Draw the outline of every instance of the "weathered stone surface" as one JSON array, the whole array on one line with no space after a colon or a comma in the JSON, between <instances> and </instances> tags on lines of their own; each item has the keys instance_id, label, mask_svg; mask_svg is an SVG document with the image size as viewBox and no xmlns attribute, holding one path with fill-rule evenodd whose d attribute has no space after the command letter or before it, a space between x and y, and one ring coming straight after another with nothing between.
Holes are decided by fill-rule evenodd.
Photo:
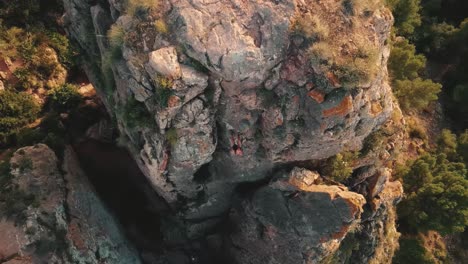
<instances>
[{"instance_id":1,"label":"weathered stone surface","mask_svg":"<svg viewBox=\"0 0 468 264\"><path fill-rule=\"evenodd\" d=\"M236 246L232 247L237 263L319 263L322 259L335 251L340 242L347 234L351 230L358 225L365 200L362 195L349 191L344 187L320 185L305 185L295 186L297 174L312 174L314 173L303 169L295 168L290 175L288 180L280 180L258 190L250 201L244 203L242 208L235 209L231 214L232 219L237 225L237 232L231 235L232 243Z\"/></svg>"},{"instance_id":2,"label":"weathered stone surface","mask_svg":"<svg viewBox=\"0 0 468 264\"><path fill-rule=\"evenodd\" d=\"M149 53L149 61L148 63L151 69L158 73L162 75L173 79L177 79L181 77L181 70L177 55L176 49L173 47L165 47L167 48L162 48L155 51Z\"/></svg>"},{"instance_id":3,"label":"weathered stone surface","mask_svg":"<svg viewBox=\"0 0 468 264\"><path fill-rule=\"evenodd\" d=\"M115 115L122 137L127 139L127 147L154 188L176 211L186 233L192 237L201 236L226 214L240 185L270 179L273 168L328 158L344 149L357 150L368 135L388 119L394 108L386 67L389 51L388 39L392 22L391 14L380 1L375 3L366 15L355 15L343 11L343 2L330 0L240 1L168 0L139 18L126 15L120 0L111 0L109 9L114 21L125 30L127 38L122 47L123 58L111 65L116 85L110 92L95 78L91 77L111 114ZM367 80L360 80L351 85L347 84L335 73L323 70L312 63L309 50L311 40L295 31L293 23L306 14L317 15L336 32L328 32L344 49L355 46L354 40L362 41L368 50L375 50L375 71ZM307 215L315 211L302 212L309 201L322 200L324 208L336 204L338 209L328 209L333 216L337 211L350 209L350 205L340 201L349 201L351 197L334 196L329 193L349 193L340 186L330 187L316 185L317 175L299 176L292 183L283 183L298 192L297 215L320 226L322 221L330 221L330 229L326 235L326 250L318 251L309 259L319 259L339 247L339 239L329 239L343 227L342 220L316 219L310 220ZM90 6L107 7L101 1L65 0L67 31L91 57L108 52L106 47L84 37L104 26L90 12ZM271 205L261 197L270 195L283 204L286 191L271 185L252 191L255 202L249 201L239 212L246 221L240 236L247 236L257 224L251 216ZM132 96L142 104L154 121L146 119L136 127L130 127L121 112ZM290 250L289 245L309 245L317 242L317 231L312 226L308 234L310 243L297 242L298 237L288 237L276 241ZM380 195L388 182L379 179L371 191L363 184L355 187L364 194ZM288 261L278 258L279 263L301 263L304 259L300 254L300 249ZM154 25L163 21L168 25L170 32L159 32ZM356 221L360 213L353 213L342 219ZM274 247L267 250L263 248L262 255L275 254ZM278 223L268 219L276 225L273 229L284 228L281 218ZM367 176L351 183L368 183ZM291 216L290 222L301 220ZM278 209L288 216L283 207ZM240 253L239 259L248 258Z\"/></svg>"},{"instance_id":4,"label":"weathered stone surface","mask_svg":"<svg viewBox=\"0 0 468 264\"><path fill-rule=\"evenodd\" d=\"M64 174L59 170L57 156L45 145L39 144L34 146L22 148L15 152L10 161L13 177L12 182L25 197L31 197L34 201L17 214L23 215L24 219L20 218L12 219L1 215L0 226L0 234L2 238L0 244L0 259L9 259L9 263L136 263L140 263L139 257L126 240L112 216L103 205L93 190L79 166L71 148L67 148L64 155L63 168Z\"/></svg>"}]
</instances>

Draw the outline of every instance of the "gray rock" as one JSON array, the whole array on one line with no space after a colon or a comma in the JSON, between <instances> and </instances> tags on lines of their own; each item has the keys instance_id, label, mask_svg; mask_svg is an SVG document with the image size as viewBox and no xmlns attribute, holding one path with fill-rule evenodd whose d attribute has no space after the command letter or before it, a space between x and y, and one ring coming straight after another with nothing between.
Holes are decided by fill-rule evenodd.
<instances>
[{"instance_id":1,"label":"gray rock","mask_svg":"<svg viewBox=\"0 0 468 264\"><path fill-rule=\"evenodd\" d=\"M14 237L16 242L7 247L0 243L0 255L13 258L9 261L23 263L82 263L124 263L135 264L140 263L138 255L126 239L112 215L107 210L94 192L86 177L82 171L70 147L65 150L63 165L64 174L59 170L57 158L53 151L43 144L39 144L34 146L22 148L16 151L10 161L12 168L11 173L13 177L12 182L25 197L32 197L33 201L21 212L16 212L24 216L24 219L3 218L0 222L0 234L4 234L1 238Z\"/></svg>"}]
</instances>

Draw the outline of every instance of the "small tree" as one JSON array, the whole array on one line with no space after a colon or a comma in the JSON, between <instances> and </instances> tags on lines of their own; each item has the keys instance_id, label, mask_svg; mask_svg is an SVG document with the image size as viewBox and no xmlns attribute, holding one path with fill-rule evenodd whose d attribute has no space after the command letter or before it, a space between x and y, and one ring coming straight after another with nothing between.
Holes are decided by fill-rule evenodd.
<instances>
[{"instance_id":1,"label":"small tree","mask_svg":"<svg viewBox=\"0 0 468 264\"><path fill-rule=\"evenodd\" d=\"M444 234L448 234L463 231L468 222L468 180L466 179L467 171L464 164L447 160L446 155L442 154L437 155L425 154L412 163L409 170L403 176L404 186L407 197L402 201L398 207L398 213L400 217L400 221L406 226L415 231L423 231L434 230Z\"/></svg>"},{"instance_id":2,"label":"small tree","mask_svg":"<svg viewBox=\"0 0 468 264\"><path fill-rule=\"evenodd\" d=\"M414 45L410 44L407 39L399 39L393 43L391 54L388 63L388 67L390 71L393 80L406 80L404 79L412 80L417 78L421 74L424 69L426 62L426 58L420 54L416 54L416 49Z\"/></svg>"},{"instance_id":3,"label":"small tree","mask_svg":"<svg viewBox=\"0 0 468 264\"><path fill-rule=\"evenodd\" d=\"M81 101L81 97L76 86L70 84L66 84L54 89L49 92L49 102L52 109L59 112L66 112L73 109L77 107Z\"/></svg>"},{"instance_id":4,"label":"small tree","mask_svg":"<svg viewBox=\"0 0 468 264\"><path fill-rule=\"evenodd\" d=\"M427 107L430 102L437 100L439 91L441 91L442 85L438 83L434 83L433 81L428 79L424 80L419 78L412 80L398 80L394 83L393 87L394 93L403 109L407 111L413 109L418 111L423 109Z\"/></svg>"},{"instance_id":5,"label":"small tree","mask_svg":"<svg viewBox=\"0 0 468 264\"><path fill-rule=\"evenodd\" d=\"M342 152L344 153L339 153L333 157L328 160L324 171L327 176L336 181L340 182L345 180L350 177L353 171L353 163L357 158L357 153L353 152Z\"/></svg>"},{"instance_id":6,"label":"small tree","mask_svg":"<svg viewBox=\"0 0 468 264\"><path fill-rule=\"evenodd\" d=\"M7 91L0 91L0 143L5 143L7 137L18 131L22 127L35 120L36 119L40 109L39 106L29 94L23 93L18 93L6 90Z\"/></svg>"}]
</instances>

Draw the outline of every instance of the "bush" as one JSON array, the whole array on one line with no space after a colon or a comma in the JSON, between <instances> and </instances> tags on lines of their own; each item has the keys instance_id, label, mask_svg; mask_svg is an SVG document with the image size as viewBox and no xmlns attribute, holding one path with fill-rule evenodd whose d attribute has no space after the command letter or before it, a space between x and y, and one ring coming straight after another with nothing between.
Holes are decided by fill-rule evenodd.
<instances>
[{"instance_id":1,"label":"bush","mask_svg":"<svg viewBox=\"0 0 468 264\"><path fill-rule=\"evenodd\" d=\"M383 146L385 144L383 144L386 138L384 131L380 129L371 133L371 134L364 139L362 148L360 152L360 156L365 156L370 153L375 151L379 148Z\"/></svg>"},{"instance_id":2,"label":"bush","mask_svg":"<svg viewBox=\"0 0 468 264\"><path fill-rule=\"evenodd\" d=\"M426 58L420 54L416 54L416 49L414 45L410 44L407 39L399 39L393 43L390 58L389 56L388 66L391 76L394 81L399 80L412 80L418 78L424 69L426 62Z\"/></svg>"},{"instance_id":3,"label":"bush","mask_svg":"<svg viewBox=\"0 0 468 264\"><path fill-rule=\"evenodd\" d=\"M395 21L394 26L395 30L398 35L407 36L412 34L416 28L421 25L421 17L419 12L421 7L420 8L420 4L421 0L386 0L387 4L393 12Z\"/></svg>"},{"instance_id":4,"label":"bush","mask_svg":"<svg viewBox=\"0 0 468 264\"><path fill-rule=\"evenodd\" d=\"M403 186L407 197L398 205L398 214L400 217L400 223L406 228L415 232L433 230L437 231L444 235L463 231L468 222L468 180L466 179L467 171L463 163L452 162L448 160L445 154L433 155L435 154L426 154L409 164L409 169L404 172L403 177Z\"/></svg>"},{"instance_id":5,"label":"bush","mask_svg":"<svg viewBox=\"0 0 468 264\"><path fill-rule=\"evenodd\" d=\"M442 85L438 83L435 83L431 80L418 78L413 80L397 80L394 84L393 88L395 96L397 97L400 104L403 109L407 111L411 110L415 110L417 111L425 109L429 104L429 103L438 99L438 95L441 90Z\"/></svg>"},{"instance_id":6,"label":"bush","mask_svg":"<svg viewBox=\"0 0 468 264\"><path fill-rule=\"evenodd\" d=\"M123 118L125 123L129 128L143 127L148 127L153 125L154 121L153 117L151 115L144 104L135 100L132 96L124 107Z\"/></svg>"},{"instance_id":7,"label":"bush","mask_svg":"<svg viewBox=\"0 0 468 264\"><path fill-rule=\"evenodd\" d=\"M336 78L340 85L346 88L351 88L355 86L364 84L372 80L376 75L379 69L378 64L378 52L375 47L363 40L356 40L353 42L355 45L354 50L347 55L343 55L339 54L338 49L336 45L325 40L323 41L316 42L309 47L308 54L311 63L315 69L319 69L320 73L328 76L332 75Z\"/></svg>"},{"instance_id":8,"label":"bush","mask_svg":"<svg viewBox=\"0 0 468 264\"><path fill-rule=\"evenodd\" d=\"M458 155L460 156L467 166L468 166L468 130L464 130L466 131L460 135L458 139L457 150Z\"/></svg>"},{"instance_id":9,"label":"bush","mask_svg":"<svg viewBox=\"0 0 468 264\"><path fill-rule=\"evenodd\" d=\"M358 153L354 152L343 152L336 155L328 160L324 170L325 174L332 179L336 181L341 182L345 180L350 177L353 171L353 164L358 157Z\"/></svg>"},{"instance_id":10,"label":"bush","mask_svg":"<svg viewBox=\"0 0 468 264\"><path fill-rule=\"evenodd\" d=\"M178 140L177 128L170 128L166 133L166 138L169 143L172 147L175 146Z\"/></svg>"},{"instance_id":11,"label":"bush","mask_svg":"<svg viewBox=\"0 0 468 264\"><path fill-rule=\"evenodd\" d=\"M140 17L146 14L150 8L154 8L158 6L159 4L159 0L126 0L126 13L132 16Z\"/></svg>"},{"instance_id":12,"label":"bush","mask_svg":"<svg viewBox=\"0 0 468 264\"><path fill-rule=\"evenodd\" d=\"M6 138L16 132L22 127L28 124L36 119L40 109L38 105L33 98L29 94L23 93L17 93L5 90L6 91L0 91L0 143L5 141Z\"/></svg>"},{"instance_id":13,"label":"bush","mask_svg":"<svg viewBox=\"0 0 468 264\"><path fill-rule=\"evenodd\" d=\"M48 94L48 98L50 106L54 111L61 112L67 112L77 107L81 101L81 96L78 91L78 87L74 85L69 84L65 84L57 88L51 90Z\"/></svg>"},{"instance_id":14,"label":"bush","mask_svg":"<svg viewBox=\"0 0 468 264\"><path fill-rule=\"evenodd\" d=\"M163 19L158 19L155 21L155 25L154 25L157 32L161 34L166 34L170 31L169 30L166 23Z\"/></svg>"},{"instance_id":15,"label":"bush","mask_svg":"<svg viewBox=\"0 0 468 264\"><path fill-rule=\"evenodd\" d=\"M315 40L323 40L327 38L329 34L329 29L327 25L323 23L319 17L308 12L304 14L300 17L295 20L292 26L292 30L297 34L303 35L307 38L311 38Z\"/></svg>"},{"instance_id":16,"label":"bush","mask_svg":"<svg viewBox=\"0 0 468 264\"><path fill-rule=\"evenodd\" d=\"M425 264L435 264L430 258L427 254L426 250L423 244L419 239L415 238L401 238L399 242L400 246L393 259L392 263L397 264L406 264L410 263Z\"/></svg>"}]
</instances>

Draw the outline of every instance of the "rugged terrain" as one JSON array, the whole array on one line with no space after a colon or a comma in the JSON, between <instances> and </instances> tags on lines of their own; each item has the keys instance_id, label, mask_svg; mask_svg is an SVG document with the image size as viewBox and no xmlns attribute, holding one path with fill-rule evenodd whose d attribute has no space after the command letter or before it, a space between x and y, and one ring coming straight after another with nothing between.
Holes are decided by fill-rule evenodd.
<instances>
[{"instance_id":1,"label":"rugged terrain","mask_svg":"<svg viewBox=\"0 0 468 264\"><path fill-rule=\"evenodd\" d=\"M354 263L390 263L399 236L395 228L395 205L402 196L401 184L391 179L394 156L404 143L403 118L390 90L386 65L389 54L388 39L393 18L381 1L338 0L272 1L255 0L241 1L189 1L183 0L157 1L108 1L64 0L63 24L69 36L80 47L84 68L120 132L119 143L127 148L152 187L171 209L155 225L161 231L163 244L159 250L138 249L142 261L148 263L209 263L208 251L222 252L221 258L238 263L344 263L352 259ZM353 175L340 183L325 170L327 159L343 151L357 151L366 148L352 163ZM96 254L87 256L97 263L139 263L132 248L120 237L111 239L116 245L106 246L107 255ZM87 243L85 252L99 252L100 245L91 231L89 238L73 238L73 232L68 231L68 241ZM58 204L73 197L69 188L55 188ZM386 134L386 141L366 143L365 139L376 130ZM68 148L64 160L64 171L73 153ZM64 262L75 261L74 256L54 256ZM73 219L61 220L69 229L74 227ZM22 249L21 244L10 253L16 257ZM108 230L107 237L120 234L114 230ZM82 230L94 230L90 224ZM55 218L63 216L51 211ZM64 185L73 181L65 178ZM33 146L24 150L36 151ZM38 176L48 173L37 171Z\"/></svg>"}]
</instances>

